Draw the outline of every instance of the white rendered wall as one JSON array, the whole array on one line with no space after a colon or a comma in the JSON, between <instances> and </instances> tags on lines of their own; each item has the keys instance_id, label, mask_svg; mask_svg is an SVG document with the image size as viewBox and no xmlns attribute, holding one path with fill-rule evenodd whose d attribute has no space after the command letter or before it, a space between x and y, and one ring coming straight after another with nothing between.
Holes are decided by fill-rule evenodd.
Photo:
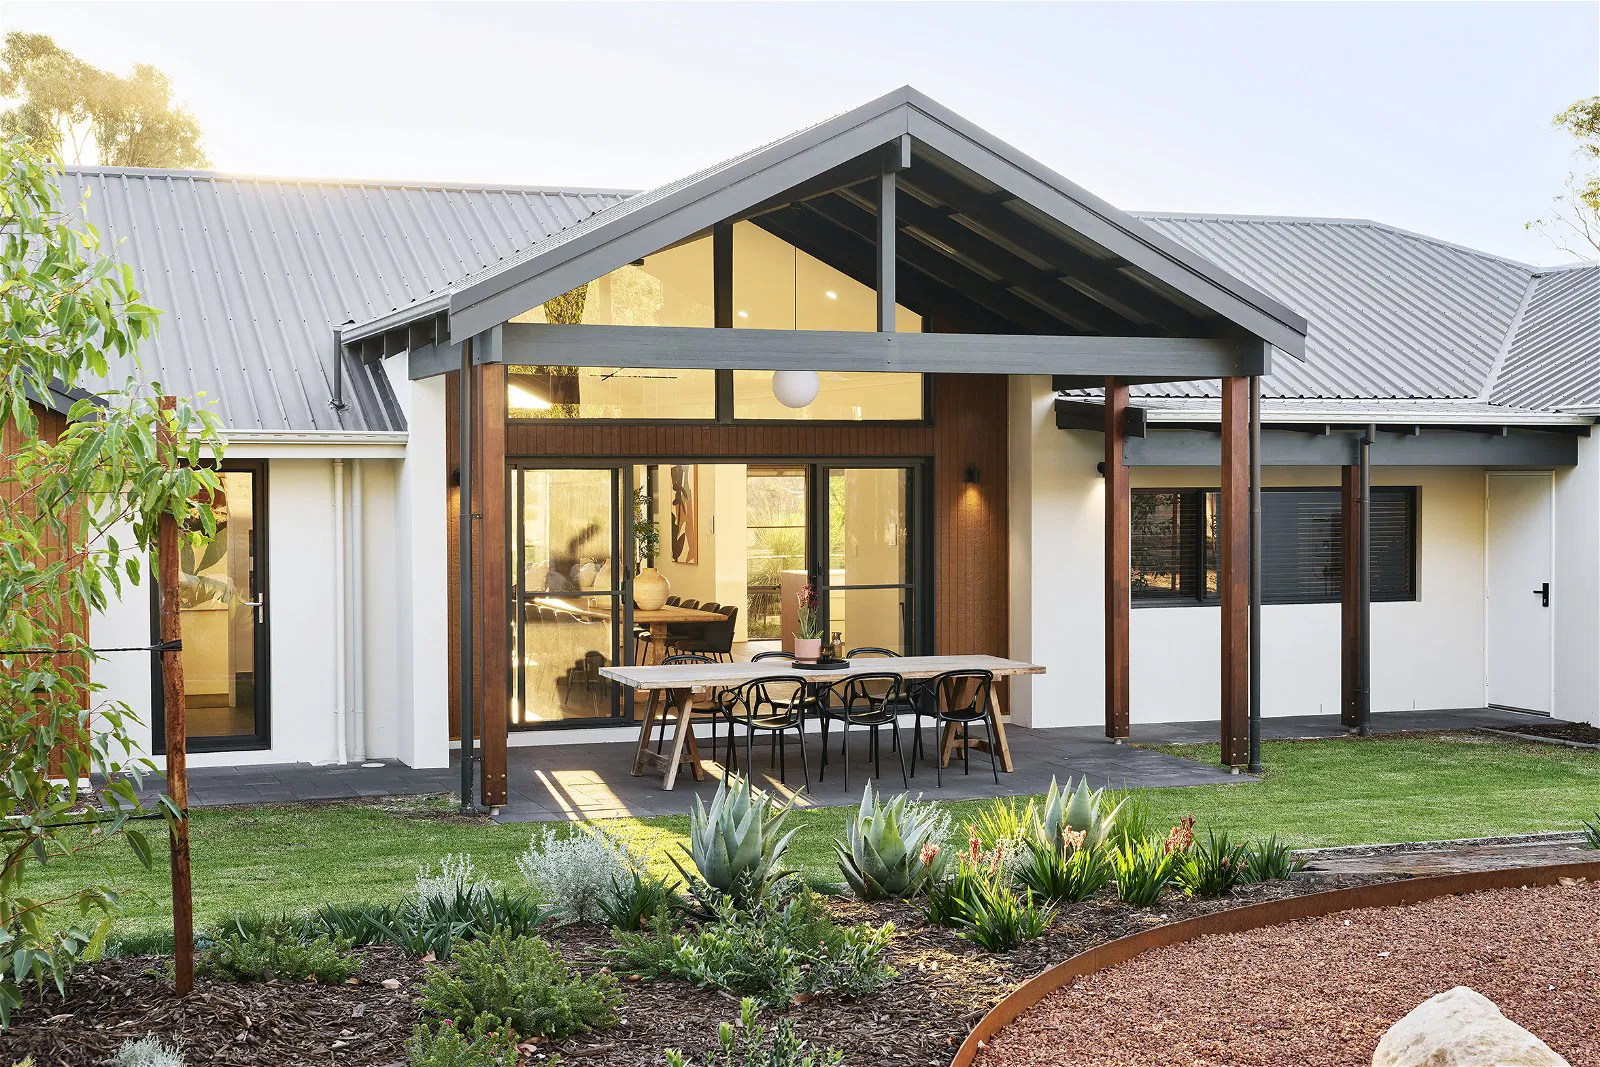
<instances>
[{"instance_id":1,"label":"white rendered wall","mask_svg":"<svg viewBox=\"0 0 1600 1067\"><path fill-rule=\"evenodd\" d=\"M383 361L407 420L408 440L405 457L397 469L395 490L396 538L393 578L396 613L394 642L384 659L384 666L396 679L396 758L413 767L447 767L450 747L448 721L447 490L444 376L408 381L405 355Z\"/></svg>"},{"instance_id":2,"label":"white rendered wall","mask_svg":"<svg viewBox=\"0 0 1600 1067\"><path fill-rule=\"evenodd\" d=\"M1011 385L1011 654L1045 665L1047 673L1013 689L1013 714L1021 724L1039 726L1103 724L1103 481L1096 469L1104 449L1100 434L1056 429L1048 378L1018 379ZM1482 706L1484 698L1483 608L1483 472L1472 468L1376 468L1374 483L1419 485L1418 599L1414 602L1373 604L1373 710ZM1220 613L1217 607L1134 608L1130 624L1130 713L1133 723L1216 719L1220 700ZM1340 695L1339 604L1267 606L1263 608L1263 715L1337 714ZM1134 487L1215 485L1217 476L1211 469L1133 469ZM1267 468L1266 485L1338 485L1338 468Z\"/></svg>"},{"instance_id":3,"label":"white rendered wall","mask_svg":"<svg viewBox=\"0 0 1600 1067\"><path fill-rule=\"evenodd\" d=\"M1555 717L1600 724L1600 436L1580 437L1578 466L1555 472L1555 550L1551 608L1554 612L1555 668Z\"/></svg>"}]
</instances>

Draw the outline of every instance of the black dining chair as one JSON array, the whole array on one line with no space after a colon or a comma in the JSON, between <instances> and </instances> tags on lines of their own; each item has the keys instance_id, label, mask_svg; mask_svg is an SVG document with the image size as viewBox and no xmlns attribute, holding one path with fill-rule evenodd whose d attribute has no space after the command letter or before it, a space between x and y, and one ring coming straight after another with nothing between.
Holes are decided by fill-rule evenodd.
<instances>
[{"instance_id":1,"label":"black dining chair","mask_svg":"<svg viewBox=\"0 0 1600 1067\"><path fill-rule=\"evenodd\" d=\"M732 724L742 724L746 730L746 774L753 765L754 738L757 731L775 735L780 782L786 780L786 733L793 729L798 739L806 789L809 789L809 764L806 756L804 730L809 693L803 680L789 675L770 675L753 679L740 686L727 705L731 736Z\"/></svg>"},{"instance_id":2,"label":"black dining chair","mask_svg":"<svg viewBox=\"0 0 1600 1067\"><path fill-rule=\"evenodd\" d=\"M902 694L904 682L900 675L884 671L853 675L845 681L839 702L824 705L822 718L823 750L819 779L825 778L827 762L827 741L830 722L838 721L842 727L843 784L848 792L849 735L852 725L870 728L869 750L875 778L881 778L879 728L889 726L894 738L894 751L899 758L904 788L909 786L903 751L898 742L899 714L909 708Z\"/></svg>"},{"instance_id":3,"label":"black dining chair","mask_svg":"<svg viewBox=\"0 0 1600 1067\"><path fill-rule=\"evenodd\" d=\"M998 766L996 734L991 696L993 683L993 673L979 668L943 672L928 680L923 689L923 698L916 702L917 750L921 750L921 722L924 715L932 717L934 725L934 758L938 785L942 786L942 752L941 735L946 724L959 727L963 743L963 772L970 774L970 732L973 724L984 723L988 733L988 749L995 781L998 786Z\"/></svg>"},{"instance_id":4,"label":"black dining chair","mask_svg":"<svg viewBox=\"0 0 1600 1067\"><path fill-rule=\"evenodd\" d=\"M803 704L806 711L811 714L819 714L825 705L829 688L824 685L824 692L819 696L813 683L804 686ZM797 657L792 653L780 650L769 650L751 656L751 662L780 660L790 662L796 661ZM775 754L771 765L777 764Z\"/></svg>"},{"instance_id":5,"label":"black dining chair","mask_svg":"<svg viewBox=\"0 0 1600 1067\"><path fill-rule=\"evenodd\" d=\"M900 693L901 706L896 714L909 714L915 711L914 704L919 698L923 682L903 678ZM849 650L846 654L847 659L866 658L902 658L902 653L878 646L862 646ZM894 733L892 743L894 751L899 751L900 740L897 729Z\"/></svg>"},{"instance_id":6,"label":"black dining chair","mask_svg":"<svg viewBox=\"0 0 1600 1067\"><path fill-rule=\"evenodd\" d=\"M699 637L687 638L674 641L674 649L680 652L706 655L718 660L730 659L738 611L737 606L725 605L716 609L724 616L723 621L702 624L702 632Z\"/></svg>"}]
</instances>

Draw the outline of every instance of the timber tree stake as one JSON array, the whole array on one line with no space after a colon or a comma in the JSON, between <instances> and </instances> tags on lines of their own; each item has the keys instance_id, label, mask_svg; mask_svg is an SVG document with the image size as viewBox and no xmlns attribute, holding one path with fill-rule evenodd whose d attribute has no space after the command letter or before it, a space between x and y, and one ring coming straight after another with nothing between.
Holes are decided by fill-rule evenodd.
<instances>
[{"instance_id":1,"label":"timber tree stake","mask_svg":"<svg viewBox=\"0 0 1600 1067\"><path fill-rule=\"evenodd\" d=\"M180 601L180 550L178 522L169 512L159 517L157 545L158 581L160 600L160 640L171 648L161 653L166 759L166 789L178 816L169 820L175 975L175 992L180 997L192 992L194 981L194 944L186 766L185 691L181 647ZM164 414L175 410L174 398L163 397L160 404ZM171 444L171 428L163 421L161 431L165 443Z\"/></svg>"}]
</instances>

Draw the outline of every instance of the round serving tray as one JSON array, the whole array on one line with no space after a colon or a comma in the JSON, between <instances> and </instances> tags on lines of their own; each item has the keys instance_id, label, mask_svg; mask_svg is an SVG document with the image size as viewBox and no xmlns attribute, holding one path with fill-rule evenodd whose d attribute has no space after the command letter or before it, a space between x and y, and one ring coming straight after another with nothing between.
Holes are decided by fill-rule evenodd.
<instances>
[{"instance_id":1,"label":"round serving tray","mask_svg":"<svg viewBox=\"0 0 1600 1067\"><path fill-rule=\"evenodd\" d=\"M849 667L851 662L847 659L836 659L834 660L802 661L798 660L793 661L791 665L795 670L822 671L838 671Z\"/></svg>"}]
</instances>

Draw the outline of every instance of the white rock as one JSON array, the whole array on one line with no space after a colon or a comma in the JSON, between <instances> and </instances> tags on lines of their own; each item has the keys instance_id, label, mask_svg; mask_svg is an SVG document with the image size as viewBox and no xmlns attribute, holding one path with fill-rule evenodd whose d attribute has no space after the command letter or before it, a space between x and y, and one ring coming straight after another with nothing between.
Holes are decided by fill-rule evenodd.
<instances>
[{"instance_id":1,"label":"white rock","mask_svg":"<svg viewBox=\"0 0 1600 1067\"><path fill-rule=\"evenodd\" d=\"M1571 1067L1566 1061L1532 1033L1506 1018L1492 1001L1468 987L1459 986L1426 1000L1388 1030L1372 1055L1372 1067Z\"/></svg>"}]
</instances>

